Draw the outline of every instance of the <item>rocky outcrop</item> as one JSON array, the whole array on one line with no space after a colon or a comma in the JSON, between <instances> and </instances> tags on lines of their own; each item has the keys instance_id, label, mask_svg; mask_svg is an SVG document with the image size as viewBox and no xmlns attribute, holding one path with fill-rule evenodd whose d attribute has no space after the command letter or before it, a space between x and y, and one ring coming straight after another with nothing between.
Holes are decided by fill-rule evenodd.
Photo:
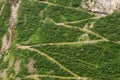
<instances>
[{"instance_id":1,"label":"rocky outcrop","mask_svg":"<svg viewBox=\"0 0 120 80\"><path fill-rule=\"evenodd\" d=\"M112 13L115 11L120 11L120 0L83 0L82 6L83 8L95 13L103 14L107 14Z\"/></svg>"}]
</instances>

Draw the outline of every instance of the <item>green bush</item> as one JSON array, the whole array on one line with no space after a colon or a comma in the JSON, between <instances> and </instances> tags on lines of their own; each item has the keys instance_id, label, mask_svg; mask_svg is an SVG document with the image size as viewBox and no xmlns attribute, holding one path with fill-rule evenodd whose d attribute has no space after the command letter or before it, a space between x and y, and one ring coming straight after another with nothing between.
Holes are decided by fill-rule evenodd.
<instances>
[{"instance_id":1,"label":"green bush","mask_svg":"<svg viewBox=\"0 0 120 80\"><path fill-rule=\"evenodd\" d=\"M72 7L80 7L82 0L72 0Z\"/></svg>"},{"instance_id":2,"label":"green bush","mask_svg":"<svg viewBox=\"0 0 120 80\"><path fill-rule=\"evenodd\" d=\"M7 33L7 29L9 26L9 20L11 11L10 10L10 5L11 4L7 3L6 4L1 15L0 16L0 49L1 47L1 43L3 42L1 42L3 35L5 35Z\"/></svg>"},{"instance_id":3,"label":"green bush","mask_svg":"<svg viewBox=\"0 0 120 80\"><path fill-rule=\"evenodd\" d=\"M40 4L36 2L33 3L32 1L32 3L27 1L23 1L20 8L19 13L18 21L16 27L15 31L16 29L16 42L20 43L21 42L29 40L30 36L34 34L37 29L41 26L41 23L40 23L42 19L42 17L40 17L40 11L44 9L46 6L45 4Z\"/></svg>"},{"instance_id":4,"label":"green bush","mask_svg":"<svg viewBox=\"0 0 120 80\"><path fill-rule=\"evenodd\" d=\"M93 29L92 30L97 33L107 38L112 41L120 41L120 17L119 19L120 15L120 12L116 12L112 14L107 16L108 17L104 17L97 20Z\"/></svg>"},{"instance_id":5,"label":"green bush","mask_svg":"<svg viewBox=\"0 0 120 80\"><path fill-rule=\"evenodd\" d=\"M99 80L103 79L108 80L112 80L114 79L114 75L116 75L120 73L120 67L119 69L120 63L119 59L120 54L119 54L120 52L119 47L120 49L120 45L115 44L111 43L106 43L102 42L102 43L93 44L85 45L74 45L66 46L68 45L58 46L55 45L51 46L45 46L33 47L40 50L43 52L44 52L58 61L66 67L68 68L79 75L87 77L90 77L96 80L96 79ZM112 77L109 77L110 76Z\"/></svg>"},{"instance_id":6,"label":"green bush","mask_svg":"<svg viewBox=\"0 0 120 80\"><path fill-rule=\"evenodd\" d=\"M62 22L73 21L85 19L93 17L95 15L92 15L88 13L81 11L79 11L71 9L66 8L59 6L49 6L45 12L45 17L51 18L55 21L58 22Z\"/></svg>"},{"instance_id":7,"label":"green bush","mask_svg":"<svg viewBox=\"0 0 120 80\"><path fill-rule=\"evenodd\" d=\"M71 28L71 29L63 27L64 26L55 26L54 24L50 23L45 23L37 33L36 35L37 35L41 38L39 40L41 41L37 43L50 43L55 42L53 43L58 42L73 42L78 41L78 37L80 37L83 33L83 32L77 29L75 29Z\"/></svg>"},{"instance_id":8,"label":"green bush","mask_svg":"<svg viewBox=\"0 0 120 80\"><path fill-rule=\"evenodd\" d=\"M71 0L55 0L56 2L56 4L63 5L64 6L68 6L69 7L71 3Z\"/></svg>"}]
</instances>

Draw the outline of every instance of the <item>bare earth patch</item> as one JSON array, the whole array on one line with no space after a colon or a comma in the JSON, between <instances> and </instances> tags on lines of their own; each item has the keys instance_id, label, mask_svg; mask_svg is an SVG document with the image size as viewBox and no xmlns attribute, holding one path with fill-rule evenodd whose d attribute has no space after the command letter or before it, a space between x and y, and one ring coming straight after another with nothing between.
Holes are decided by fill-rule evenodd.
<instances>
[{"instance_id":1,"label":"bare earth patch","mask_svg":"<svg viewBox=\"0 0 120 80\"><path fill-rule=\"evenodd\" d=\"M6 36L7 35L3 36L2 41L2 47L1 52L3 52L7 50L8 48L9 50L9 46L10 47L13 36L14 30L15 25L17 21L17 15L18 17L17 13L18 15L18 10L20 6L21 0L19 0L19 2L15 4L13 3L11 3L11 12L9 21L8 34L8 40Z\"/></svg>"},{"instance_id":2,"label":"bare earth patch","mask_svg":"<svg viewBox=\"0 0 120 80\"><path fill-rule=\"evenodd\" d=\"M42 17L44 12L44 10L41 10L39 14L40 14L40 17Z\"/></svg>"},{"instance_id":3,"label":"bare earth patch","mask_svg":"<svg viewBox=\"0 0 120 80\"><path fill-rule=\"evenodd\" d=\"M11 58L9 62L8 68L9 66L9 68L13 66L15 59L13 58Z\"/></svg>"},{"instance_id":4,"label":"bare earth patch","mask_svg":"<svg viewBox=\"0 0 120 80\"><path fill-rule=\"evenodd\" d=\"M1 73L0 71L0 76L3 80L7 80L7 70L9 69L4 69Z\"/></svg>"},{"instance_id":5,"label":"bare earth patch","mask_svg":"<svg viewBox=\"0 0 120 80\"><path fill-rule=\"evenodd\" d=\"M34 73L36 70L34 67L34 63L35 63L33 59L34 58L30 58L28 59L29 61L27 65L28 70L30 73Z\"/></svg>"},{"instance_id":6,"label":"bare earth patch","mask_svg":"<svg viewBox=\"0 0 120 80\"><path fill-rule=\"evenodd\" d=\"M88 1L84 0L83 1L82 6L83 8L95 13L101 14L105 14L112 13L115 11L120 11L120 0L86 0Z\"/></svg>"},{"instance_id":7,"label":"bare earth patch","mask_svg":"<svg viewBox=\"0 0 120 80\"><path fill-rule=\"evenodd\" d=\"M18 74L20 69L21 60L17 60L15 63L14 67L15 73L16 74Z\"/></svg>"},{"instance_id":8,"label":"bare earth patch","mask_svg":"<svg viewBox=\"0 0 120 80\"><path fill-rule=\"evenodd\" d=\"M8 40L7 41L7 36L5 34L2 38L2 45L1 52L4 51L5 47L6 48Z\"/></svg>"},{"instance_id":9,"label":"bare earth patch","mask_svg":"<svg viewBox=\"0 0 120 80\"><path fill-rule=\"evenodd\" d=\"M21 78L17 77L16 80L21 80Z\"/></svg>"}]
</instances>

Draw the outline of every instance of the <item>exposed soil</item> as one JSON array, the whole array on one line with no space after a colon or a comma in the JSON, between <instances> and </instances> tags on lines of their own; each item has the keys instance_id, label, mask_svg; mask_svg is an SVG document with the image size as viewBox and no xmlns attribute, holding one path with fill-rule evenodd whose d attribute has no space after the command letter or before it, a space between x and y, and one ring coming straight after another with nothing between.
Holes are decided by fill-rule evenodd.
<instances>
[{"instance_id":1,"label":"exposed soil","mask_svg":"<svg viewBox=\"0 0 120 80\"><path fill-rule=\"evenodd\" d=\"M7 45L7 41L8 42L6 34L2 37L2 45L1 52L4 51Z\"/></svg>"},{"instance_id":2,"label":"exposed soil","mask_svg":"<svg viewBox=\"0 0 120 80\"><path fill-rule=\"evenodd\" d=\"M0 76L3 80L7 80L7 70L9 69L4 69L1 73L0 71Z\"/></svg>"},{"instance_id":3,"label":"exposed soil","mask_svg":"<svg viewBox=\"0 0 120 80\"><path fill-rule=\"evenodd\" d=\"M0 15L1 15L5 6L5 3L4 3L1 8L0 11Z\"/></svg>"},{"instance_id":4,"label":"exposed soil","mask_svg":"<svg viewBox=\"0 0 120 80\"><path fill-rule=\"evenodd\" d=\"M34 51L47 58L51 61L58 65L58 66L69 73L75 77L80 78L82 78L76 74L65 67L57 61L51 57L47 55L47 54L40 51L36 49L32 48L29 47L31 46L27 46L17 45L17 48L20 49L27 49L31 51Z\"/></svg>"},{"instance_id":5,"label":"exposed soil","mask_svg":"<svg viewBox=\"0 0 120 80\"><path fill-rule=\"evenodd\" d=\"M87 80L87 78L82 78L70 77L59 76L47 75L40 75L34 74L36 75L28 75L26 78L30 79L28 78L33 79L38 80L36 79L40 80L40 78L44 78L49 77L47 78L57 79L55 80L59 79L62 80L60 79L65 80Z\"/></svg>"},{"instance_id":6,"label":"exposed soil","mask_svg":"<svg viewBox=\"0 0 120 80\"><path fill-rule=\"evenodd\" d=\"M17 77L16 80L21 80L21 78Z\"/></svg>"},{"instance_id":7,"label":"exposed soil","mask_svg":"<svg viewBox=\"0 0 120 80\"><path fill-rule=\"evenodd\" d=\"M27 65L28 70L30 73L34 73L36 70L34 67L34 62L33 58L29 58L29 61Z\"/></svg>"},{"instance_id":8,"label":"exposed soil","mask_svg":"<svg viewBox=\"0 0 120 80\"><path fill-rule=\"evenodd\" d=\"M40 17L43 17L44 10L41 10L40 13Z\"/></svg>"},{"instance_id":9,"label":"exposed soil","mask_svg":"<svg viewBox=\"0 0 120 80\"><path fill-rule=\"evenodd\" d=\"M10 58L8 68L12 67L14 63L15 59L16 58Z\"/></svg>"},{"instance_id":10,"label":"exposed soil","mask_svg":"<svg viewBox=\"0 0 120 80\"><path fill-rule=\"evenodd\" d=\"M9 46L10 47L13 36L14 32L14 28L17 21L17 17L18 11L21 1L22 0L19 0L19 2L15 4L13 3L11 3L11 13L9 22L8 33L8 40L5 34L2 39L2 47L1 52L3 52L7 50L8 48L9 50Z\"/></svg>"},{"instance_id":11,"label":"exposed soil","mask_svg":"<svg viewBox=\"0 0 120 80\"><path fill-rule=\"evenodd\" d=\"M83 0L82 7L85 9L89 10L91 12L99 14L104 15L111 13L113 13L115 11L120 11L120 0Z\"/></svg>"},{"instance_id":12,"label":"exposed soil","mask_svg":"<svg viewBox=\"0 0 120 80\"><path fill-rule=\"evenodd\" d=\"M14 69L15 71L16 76L19 72L20 68L21 60L17 60L15 63Z\"/></svg>"}]
</instances>

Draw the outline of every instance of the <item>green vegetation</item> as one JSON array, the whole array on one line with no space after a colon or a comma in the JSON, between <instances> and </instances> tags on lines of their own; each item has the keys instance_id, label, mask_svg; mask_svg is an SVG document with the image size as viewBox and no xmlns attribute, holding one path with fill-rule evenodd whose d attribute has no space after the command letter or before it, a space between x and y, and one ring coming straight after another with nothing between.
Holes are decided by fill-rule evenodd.
<instances>
[{"instance_id":1,"label":"green vegetation","mask_svg":"<svg viewBox=\"0 0 120 80\"><path fill-rule=\"evenodd\" d=\"M16 28L16 38L15 38L17 43L31 44L44 43L61 42L74 42L79 40L78 37L80 37L84 32L77 29L70 29L60 26L56 26L52 21L51 23L51 19L57 22L64 22L74 20L79 20L90 18L94 16L86 12L78 11L67 8L65 8L62 6L56 6L52 5L48 6L48 4L41 3L37 2L33 2L23 1L20 8L19 13L18 22ZM95 36L90 34L90 39L98 38L96 37ZM80 14L82 15L79 15ZM62 17L64 18L61 18Z\"/></svg>"},{"instance_id":2,"label":"green vegetation","mask_svg":"<svg viewBox=\"0 0 120 80\"><path fill-rule=\"evenodd\" d=\"M10 9L10 4L8 3L6 3L4 8L0 16L0 49L1 47L1 43L3 42L1 42L3 35L5 35L7 31L8 26L9 28L9 24L10 12L11 12Z\"/></svg>"},{"instance_id":3,"label":"green vegetation","mask_svg":"<svg viewBox=\"0 0 120 80\"><path fill-rule=\"evenodd\" d=\"M68 46L67 45L61 46L55 46L57 45L49 46L44 46L34 47L37 49L42 50L40 51L44 52L58 61L66 67L73 71L74 72L75 72L79 75L87 77L91 77L96 80L116 80L114 79L118 77L116 76L120 76L120 75L118 75L120 72L119 67L120 61L119 63L120 55L120 49L119 51L120 45L115 44L111 43L97 43L99 44L82 45L76 45L70 46L72 45ZM70 66L71 65L73 66Z\"/></svg>"},{"instance_id":4,"label":"green vegetation","mask_svg":"<svg viewBox=\"0 0 120 80\"><path fill-rule=\"evenodd\" d=\"M66 6L70 6L72 0L55 0L55 3L61 5Z\"/></svg>"},{"instance_id":5,"label":"green vegetation","mask_svg":"<svg viewBox=\"0 0 120 80\"><path fill-rule=\"evenodd\" d=\"M45 77L47 78L40 78L43 80L66 80L64 79L59 79L55 78L57 79L53 78ZM74 79L68 79L71 80L76 80Z\"/></svg>"},{"instance_id":6,"label":"green vegetation","mask_svg":"<svg viewBox=\"0 0 120 80\"><path fill-rule=\"evenodd\" d=\"M91 80L120 80L120 41L120 12L115 12L107 16L99 18L100 17L86 11L82 10L81 5L82 0L21 0L20 7L18 11L17 23L14 27L12 42L9 49L1 53L0 58L0 80L57 80L79 80L79 78ZM4 35L9 33L7 32L9 25L9 20L11 11L10 10L10 5L7 1L0 18L0 49L1 47L1 40ZM0 3L0 8L4 4Z\"/></svg>"},{"instance_id":7,"label":"green vegetation","mask_svg":"<svg viewBox=\"0 0 120 80\"><path fill-rule=\"evenodd\" d=\"M41 55L35 52L34 52L27 50L21 50L19 49L15 50L14 48L10 50L9 49L9 53L6 53L7 58L8 57L6 61L8 61L3 63L4 64L0 64L0 70L3 70L8 68L7 74L8 72L8 75L9 79L11 74L15 75L15 71L16 72L14 69L15 63L17 60L21 60L20 66L20 68L21 66L20 71L15 77L25 78L25 76L26 76L30 74L32 74L28 71L27 66L28 62L29 64L29 59L32 58L33 58L35 63L34 62L34 67L36 70L35 69L36 73L35 71L34 74L51 75L64 76L68 77L66 76L71 76L70 74L60 68L54 63L50 61L45 57L44 57ZM11 65L8 63L12 62L10 60L11 58L15 60L14 63L10 63L13 64L11 67L7 67ZM4 57L3 59L2 57L0 61L4 61Z\"/></svg>"},{"instance_id":8,"label":"green vegetation","mask_svg":"<svg viewBox=\"0 0 120 80\"><path fill-rule=\"evenodd\" d=\"M80 7L81 5L82 0L72 0L72 7Z\"/></svg>"},{"instance_id":9,"label":"green vegetation","mask_svg":"<svg viewBox=\"0 0 120 80\"><path fill-rule=\"evenodd\" d=\"M18 22L16 26L16 41L19 42L27 41L31 35L33 35L38 28L42 26L41 25L42 17L40 15L40 11L44 9L46 6L45 4L40 4L36 2L29 2L25 0L23 0L22 5L21 3L21 8L19 9L19 13Z\"/></svg>"},{"instance_id":10,"label":"green vegetation","mask_svg":"<svg viewBox=\"0 0 120 80\"><path fill-rule=\"evenodd\" d=\"M120 41L120 12L116 12L112 14L111 14L106 17L101 18L97 20L95 24L93 29L92 30L97 33L113 41Z\"/></svg>"},{"instance_id":11,"label":"green vegetation","mask_svg":"<svg viewBox=\"0 0 120 80\"><path fill-rule=\"evenodd\" d=\"M55 22L63 22L72 21L85 19L93 17L95 15L92 15L86 12L76 10L67 8L60 6L50 6L46 9L48 10L45 10L45 15L44 13L45 16L44 17L52 18Z\"/></svg>"},{"instance_id":12,"label":"green vegetation","mask_svg":"<svg viewBox=\"0 0 120 80\"><path fill-rule=\"evenodd\" d=\"M48 23L47 23L43 24L43 25L36 33L37 36L41 38L37 39L40 41L37 43L50 43L55 42L53 43L58 42L73 42L78 41L78 37L82 34L84 33L82 32L77 29L71 29L65 28L61 26L55 26L54 24ZM31 41L36 42L34 40ZM33 37L30 38L33 39Z\"/></svg>"},{"instance_id":13,"label":"green vegetation","mask_svg":"<svg viewBox=\"0 0 120 80\"><path fill-rule=\"evenodd\" d=\"M88 19L84 19L76 22L71 22L65 23L72 26L76 26L82 28L84 28L85 25L88 25L88 30L90 25L95 23L96 19L90 19L92 18Z\"/></svg>"},{"instance_id":14,"label":"green vegetation","mask_svg":"<svg viewBox=\"0 0 120 80\"><path fill-rule=\"evenodd\" d=\"M4 5L4 2L0 2L0 8L1 10L3 3Z\"/></svg>"},{"instance_id":15,"label":"green vegetation","mask_svg":"<svg viewBox=\"0 0 120 80\"><path fill-rule=\"evenodd\" d=\"M82 0L49 0L48 2L55 4L61 5L64 6L76 8L80 9ZM42 1L44 0L40 0L38 1Z\"/></svg>"}]
</instances>

